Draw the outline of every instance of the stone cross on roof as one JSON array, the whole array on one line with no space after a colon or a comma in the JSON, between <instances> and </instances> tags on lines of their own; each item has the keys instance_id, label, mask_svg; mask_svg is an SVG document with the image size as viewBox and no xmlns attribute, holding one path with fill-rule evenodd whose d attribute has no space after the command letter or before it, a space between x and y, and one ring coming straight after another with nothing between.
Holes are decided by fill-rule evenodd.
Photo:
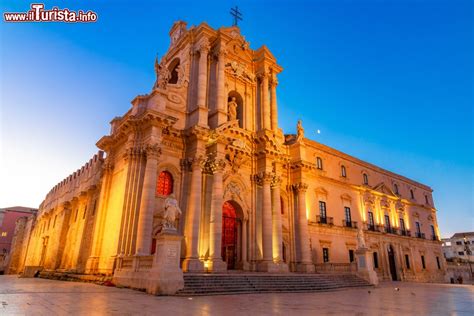
<instances>
[{"instance_id":1,"label":"stone cross on roof","mask_svg":"<svg viewBox=\"0 0 474 316\"><path fill-rule=\"evenodd\" d=\"M232 15L234 20L233 25L233 26L237 26L239 19L241 22L242 18L242 14L239 10L237 5L235 8L231 8L230 14Z\"/></svg>"}]
</instances>

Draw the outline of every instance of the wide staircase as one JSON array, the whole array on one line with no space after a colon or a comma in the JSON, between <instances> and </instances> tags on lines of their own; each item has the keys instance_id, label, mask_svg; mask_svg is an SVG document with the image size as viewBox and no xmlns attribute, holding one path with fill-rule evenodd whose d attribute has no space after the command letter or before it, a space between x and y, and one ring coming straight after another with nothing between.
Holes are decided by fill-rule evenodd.
<instances>
[{"instance_id":1,"label":"wide staircase","mask_svg":"<svg viewBox=\"0 0 474 316\"><path fill-rule=\"evenodd\" d=\"M343 288L360 287L364 287L371 286L368 282L351 274L282 274L262 274L258 273L250 274L190 274L186 273L184 276L185 287L176 294L182 296L239 294L248 293L274 293L297 292L312 292L325 291Z\"/></svg>"}]
</instances>

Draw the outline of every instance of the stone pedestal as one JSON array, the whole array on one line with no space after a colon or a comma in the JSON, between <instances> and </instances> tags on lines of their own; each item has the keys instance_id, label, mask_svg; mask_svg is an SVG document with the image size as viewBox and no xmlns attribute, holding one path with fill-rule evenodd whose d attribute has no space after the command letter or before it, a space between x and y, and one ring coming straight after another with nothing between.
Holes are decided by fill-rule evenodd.
<instances>
[{"instance_id":1,"label":"stone pedestal","mask_svg":"<svg viewBox=\"0 0 474 316\"><path fill-rule=\"evenodd\" d=\"M377 274L374 270L374 268L371 253L368 248L358 248L355 252L357 259L357 276L358 276L366 280L373 285L378 285L378 278Z\"/></svg>"},{"instance_id":2,"label":"stone pedestal","mask_svg":"<svg viewBox=\"0 0 474 316\"><path fill-rule=\"evenodd\" d=\"M222 259L217 258L215 259L211 259L207 261L205 265L207 273L208 272L223 272L227 271L227 263L222 260Z\"/></svg>"},{"instance_id":3,"label":"stone pedestal","mask_svg":"<svg viewBox=\"0 0 474 316\"><path fill-rule=\"evenodd\" d=\"M296 266L296 271L302 273L313 273L315 272L315 268L314 264L310 263L297 263Z\"/></svg>"},{"instance_id":4,"label":"stone pedestal","mask_svg":"<svg viewBox=\"0 0 474 316\"><path fill-rule=\"evenodd\" d=\"M180 260L180 252L182 237L175 232L177 231L165 231L157 238L156 252L154 256L152 268L149 273L146 289L147 293L158 295L172 295L184 287L184 282L183 273L179 266Z\"/></svg>"}]
</instances>

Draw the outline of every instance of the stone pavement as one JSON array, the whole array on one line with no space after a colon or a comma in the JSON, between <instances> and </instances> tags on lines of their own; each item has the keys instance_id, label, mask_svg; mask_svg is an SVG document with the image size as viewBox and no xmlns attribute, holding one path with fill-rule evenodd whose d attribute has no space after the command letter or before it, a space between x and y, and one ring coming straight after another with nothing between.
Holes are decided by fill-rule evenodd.
<instances>
[{"instance_id":1,"label":"stone pavement","mask_svg":"<svg viewBox=\"0 0 474 316\"><path fill-rule=\"evenodd\" d=\"M132 290L101 286L92 284L38 279L22 279L15 276L0 276L0 315L170 315L174 316L183 315L298 315L437 315L474 315L474 285L423 284L395 282L391 283L382 283L378 288L360 288L317 293L255 294L191 297L159 297ZM394 290L398 287L399 291Z\"/></svg>"}]
</instances>

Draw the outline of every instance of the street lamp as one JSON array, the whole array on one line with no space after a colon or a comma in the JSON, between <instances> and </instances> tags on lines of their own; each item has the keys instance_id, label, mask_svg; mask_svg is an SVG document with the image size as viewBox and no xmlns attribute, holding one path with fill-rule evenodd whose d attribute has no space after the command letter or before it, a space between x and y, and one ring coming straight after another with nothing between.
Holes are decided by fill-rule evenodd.
<instances>
[{"instance_id":1,"label":"street lamp","mask_svg":"<svg viewBox=\"0 0 474 316\"><path fill-rule=\"evenodd\" d=\"M469 245L468 247L466 235L464 235L464 244L465 252L468 257L469 267L470 267L471 279L473 274L472 269L470 257L472 254L472 250L471 252Z\"/></svg>"}]
</instances>

